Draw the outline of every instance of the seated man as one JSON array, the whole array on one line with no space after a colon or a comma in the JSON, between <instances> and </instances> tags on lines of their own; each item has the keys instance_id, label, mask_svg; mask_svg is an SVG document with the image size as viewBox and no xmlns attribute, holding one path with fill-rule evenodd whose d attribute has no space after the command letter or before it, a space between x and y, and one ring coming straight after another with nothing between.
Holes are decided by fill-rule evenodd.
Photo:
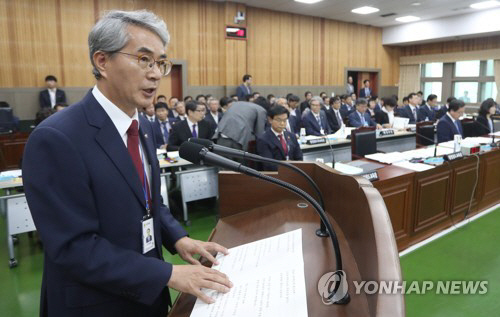
<instances>
[{"instance_id":1,"label":"seated man","mask_svg":"<svg viewBox=\"0 0 500 317\"><path fill-rule=\"evenodd\" d=\"M303 116L303 125L306 130L306 135L312 135L319 136L332 133L325 113L321 111L321 104L319 100L314 98L309 101L310 107L310 112Z\"/></svg>"},{"instance_id":2,"label":"seated man","mask_svg":"<svg viewBox=\"0 0 500 317\"><path fill-rule=\"evenodd\" d=\"M419 117L424 121L435 121L436 117L435 107L437 104L437 95L433 94L430 94L427 98L427 102L419 108Z\"/></svg>"},{"instance_id":3,"label":"seated man","mask_svg":"<svg viewBox=\"0 0 500 317\"><path fill-rule=\"evenodd\" d=\"M348 95L346 96L345 97L344 102L345 103L341 104L340 112L341 110L342 118L344 119L348 118L348 117L351 113L355 111L355 109L352 97Z\"/></svg>"},{"instance_id":4,"label":"seated man","mask_svg":"<svg viewBox=\"0 0 500 317\"><path fill-rule=\"evenodd\" d=\"M419 109L418 107L420 100L420 99L416 93L409 93L408 98L409 104L407 105L399 111L399 116L404 117L409 119L409 124L415 124L418 122L424 120L420 117L419 113Z\"/></svg>"},{"instance_id":5,"label":"seated man","mask_svg":"<svg viewBox=\"0 0 500 317\"><path fill-rule=\"evenodd\" d=\"M463 138L463 131L461 123L459 119L464 113L465 108L465 104L462 100L453 99L448 106L448 112L438 121L437 128L437 137L438 143L454 140L454 135L460 134Z\"/></svg>"},{"instance_id":6,"label":"seated man","mask_svg":"<svg viewBox=\"0 0 500 317\"><path fill-rule=\"evenodd\" d=\"M153 125L153 129L155 134L156 144L157 148L165 149L168 143L168 139L172 129L174 125L178 120L169 116L169 113L167 104L163 102L158 102L155 106L155 113L156 119Z\"/></svg>"},{"instance_id":7,"label":"seated man","mask_svg":"<svg viewBox=\"0 0 500 317\"><path fill-rule=\"evenodd\" d=\"M196 101L191 101L186 104L187 114L186 120L178 121L173 127L168 139L167 151L178 151L181 144L186 141L191 137L207 139L211 139L214 133L209 123L203 120L206 109L205 105ZM179 108L177 110L179 113Z\"/></svg>"},{"instance_id":8,"label":"seated man","mask_svg":"<svg viewBox=\"0 0 500 317\"><path fill-rule=\"evenodd\" d=\"M209 123L214 131L217 129L218 124L222 117L222 112L219 112L220 105L219 104L219 100L218 100L214 98L208 100L208 107L209 111L206 115L204 119L206 121Z\"/></svg>"},{"instance_id":9,"label":"seated man","mask_svg":"<svg viewBox=\"0 0 500 317\"><path fill-rule=\"evenodd\" d=\"M39 98L40 108L54 108L55 105L59 103L67 103L66 95L63 90L57 88L57 78L52 75L48 75L45 79L47 89L42 90L39 94Z\"/></svg>"},{"instance_id":10,"label":"seated man","mask_svg":"<svg viewBox=\"0 0 500 317\"><path fill-rule=\"evenodd\" d=\"M289 113L287 109L279 104L271 107L267 114L270 127L256 139L256 146L257 154L269 158L277 160L290 160L301 161L303 157L300 147L294 134L285 130L287 120ZM277 170L277 166L273 164L263 163L263 170Z\"/></svg>"},{"instance_id":11,"label":"seated man","mask_svg":"<svg viewBox=\"0 0 500 317\"><path fill-rule=\"evenodd\" d=\"M358 128L361 127L376 127L381 130L382 126L376 123L370 116L367 112L368 105L367 100L363 98L359 98L356 105L356 111L352 112L349 116L349 122L350 126Z\"/></svg>"},{"instance_id":12,"label":"seated man","mask_svg":"<svg viewBox=\"0 0 500 317\"><path fill-rule=\"evenodd\" d=\"M175 104L174 110L175 110L177 114L176 119L181 120L186 120L186 111L185 102L181 101L177 101Z\"/></svg>"},{"instance_id":13,"label":"seated man","mask_svg":"<svg viewBox=\"0 0 500 317\"><path fill-rule=\"evenodd\" d=\"M332 133L334 133L340 129L344 124L340 110L341 104L340 98L338 97L332 97L334 98L330 98L330 105L326 112L327 117L331 130L332 128Z\"/></svg>"}]
</instances>

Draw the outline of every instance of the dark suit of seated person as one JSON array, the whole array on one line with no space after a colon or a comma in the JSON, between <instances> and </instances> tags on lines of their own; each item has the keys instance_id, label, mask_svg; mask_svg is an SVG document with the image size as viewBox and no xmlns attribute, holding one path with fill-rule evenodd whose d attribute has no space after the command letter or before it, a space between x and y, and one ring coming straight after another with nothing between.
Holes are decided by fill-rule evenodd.
<instances>
[{"instance_id":1,"label":"dark suit of seated person","mask_svg":"<svg viewBox=\"0 0 500 317\"><path fill-rule=\"evenodd\" d=\"M46 82L47 89L40 91L39 96L39 100L40 108L54 108L55 105L59 103L67 104L66 93L62 90L57 88L57 78L52 75L48 75L45 79L45 84Z\"/></svg>"},{"instance_id":2,"label":"dark suit of seated person","mask_svg":"<svg viewBox=\"0 0 500 317\"><path fill-rule=\"evenodd\" d=\"M169 113L167 104L163 102L158 102L155 106L155 121L151 124L153 124L153 130L155 134L156 143L156 147L160 149L165 149L168 143L169 136L171 132L173 127L178 120L169 116Z\"/></svg>"},{"instance_id":3,"label":"dark suit of seated person","mask_svg":"<svg viewBox=\"0 0 500 317\"><path fill-rule=\"evenodd\" d=\"M268 110L268 120L270 127L264 133L257 137L256 146L257 154L261 156L278 160L287 160L300 161L304 159L300 147L294 134L286 131L286 124L289 113L287 109L280 105L275 105ZM277 165L265 163L263 165L263 170L273 171L277 170Z\"/></svg>"},{"instance_id":4,"label":"dark suit of seated person","mask_svg":"<svg viewBox=\"0 0 500 317\"><path fill-rule=\"evenodd\" d=\"M334 98L330 98L330 103L329 107L326 112L328 122L332 131L332 133L334 133L340 129L344 124L341 112L340 113L341 102L339 97L332 97Z\"/></svg>"},{"instance_id":5,"label":"dark suit of seated person","mask_svg":"<svg viewBox=\"0 0 500 317\"><path fill-rule=\"evenodd\" d=\"M454 135L460 134L463 138L463 131L461 123L459 119L464 113L465 107L465 102L456 99L449 103L448 111L439 121L437 125L437 137L438 143L446 142L454 139Z\"/></svg>"},{"instance_id":6,"label":"dark suit of seated person","mask_svg":"<svg viewBox=\"0 0 500 317\"><path fill-rule=\"evenodd\" d=\"M430 94L427 98L427 102L419 108L418 113L419 111L419 116L422 121L435 121L436 119L436 113L434 109L434 108L437 104L437 95L433 94Z\"/></svg>"},{"instance_id":7,"label":"dark suit of seated person","mask_svg":"<svg viewBox=\"0 0 500 317\"><path fill-rule=\"evenodd\" d=\"M381 111L381 109L377 102L378 97L374 96L373 96L368 100L368 104L367 113L369 113L371 118L374 119L377 112Z\"/></svg>"},{"instance_id":8,"label":"dark suit of seated person","mask_svg":"<svg viewBox=\"0 0 500 317\"><path fill-rule=\"evenodd\" d=\"M377 127L378 130L382 127L374 121L367 112L368 107L367 100L363 98L359 98L356 105L356 111L351 113L349 116L349 125L356 128L363 127Z\"/></svg>"},{"instance_id":9,"label":"dark suit of seated person","mask_svg":"<svg viewBox=\"0 0 500 317\"><path fill-rule=\"evenodd\" d=\"M306 135L312 135L319 136L328 134L332 133L325 113L321 111L321 105L319 100L315 98L311 99L309 104L310 106L310 112L306 114L303 118L303 125L306 130Z\"/></svg>"},{"instance_id":10,"label":"dark suit of seated person","mask_svg":"<svg viewBox=\"0 0 500 317\"><path fill-rule=\"evenodd\" d=\"M441 106L441 108L436 111L436 120L437 120L444 116L448 111L448 107L451 101L452 101L457 98L453 97L448 97L445 105Z\"/></svg>"},{"instance_id":11,"label":"dark suit of seated person","mask_svg":"<svg viewBox=\"0 0 500 317\"><path fill-rule=\"evenodd\" d=\"M392 128L394 120L395 115L394 110L397 106L397 101L393 98L383 98L383 105L381 111L379 111L375 113L375 122L380 125L384 128Z\"/></svg>"},{"instance_id":12,"label":"dark suit of seated person","mask_svg":"<svg viewBox=\"0 0 500 317\"><path fill-rule=\"evenodd\" d=\"M493 123L491 116L495 114L496 110L496 106L495 101L491 98L489 98L482 102L479 110L479 114L477 118L475 123L476 129L476 135L480 136L485 135L490 133L494 130Z\"/></svg>"},{"instance_id":13,"label":"dark suit of seated person","mask_svg":"<svg viewBox=\"0 0 500 317\"><path fill-rule=\"evenodd\" d=\"M206 106L196 101L191 101L185 104L187 115L186 120L179 121L173 126L172 131L169 136L167 148L168 151L178 151L181 144L186 141L191 137L207 139L211 139L214 133L210 124L203 120L206 110Z\"/></svg>"},{"instance_id":14,"label":"dark suit of seated person","mask_svg":"<svg viewBox=\"0 0 500 317\"><path fill-rule=\"evenodd\" d=\"M418 104L420 100L420 99L416 93L412 93L408 94L409 104L400 110L399 115L400 117L404 117L409 119L409 124L415 124L420 121L422 121L423 120L419 117L419 113Z\"/></svg>"}]
</instances>

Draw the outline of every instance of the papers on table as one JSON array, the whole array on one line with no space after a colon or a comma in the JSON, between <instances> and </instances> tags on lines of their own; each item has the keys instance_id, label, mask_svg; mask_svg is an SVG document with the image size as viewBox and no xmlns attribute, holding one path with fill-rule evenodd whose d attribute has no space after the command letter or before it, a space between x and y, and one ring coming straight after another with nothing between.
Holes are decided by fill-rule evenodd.
<instances>
[{"instance_id":1,"label":"papers on table","mask_svg":"<svg viewBox=\"0 0 500 317\"><path fill-rule=\"evenodd\" d=\"M498 132L488 134L491 136L495 135L496 137L500 137L500 131L496 131Z\"/></svg>"},{"instance_id":2,"label":"papers on table","mask_svg":"<svg viewBox=\"0 0 500 317\"><path fill-rule=\"evenodd\" d=\"M334 169L342 173L349 175L355 175L359 174L363 172L363 169L358 167L353 166L346 164L338 162L336 162L335 165ZM330 162L330 166L331 168L331 164Z\"/></svg>"},{"instance_id":3,"label":"papers on table","mask_svg":"<svg viewBox=\"0 0 500 317\"><path fill-rule=\"evenodd\" d=\"M197 299L190 317L217 317L236 316L240 317L269 316L307 316L307 306L302 248L302 230L293 231L233 248L229 250L229 255L225 256L219 253L217 257L220 264L212 267L226 274L234 285L230 292L223 294L212 290L202 289L204 293L216 300L215 304L207 304Z\"/></svg>"},{"instance_id":4,"label":"papers on table","mask_svg":"<svg viewBox=\"0 0 500 317\"><path fill-rule=\"evenodd\" d=\"M416 171L418 172L423 171L434 168L434 166L426 164L420 163L414 163L407 161L403 161L401 162L397 162L393 164L393 165Z\"/></svg>"},{"instance_id":5,"label":"papers on table","mask_svg":"<svg viewBox=\"0 0 500 317\"><path fill-rule=\"evenodd\" d=\"M22 175L22 171L21 169L18 169L14 170L4 171L0 173L0 177L3 178L14 178L21 177Z\"/></svg>"}]
</instances>

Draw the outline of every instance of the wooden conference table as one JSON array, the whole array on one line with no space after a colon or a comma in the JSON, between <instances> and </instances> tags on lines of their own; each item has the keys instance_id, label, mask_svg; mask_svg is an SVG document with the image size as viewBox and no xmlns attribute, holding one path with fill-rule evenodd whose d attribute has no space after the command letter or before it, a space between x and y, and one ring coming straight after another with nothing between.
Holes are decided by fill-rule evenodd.
<instances>
[{"instance_id":1,"label":"wooden conference table","mask_svg":"<svg viewBox=\"0 0 500 317\"><path fill-rule=\"evenodd\" d=\"M431 236L464 219L472 196L471 210L466 217L474 215L500 202L500 150L499 148L479 154L479 165L476 156L469 156L459 160L446 163L429 170L418 172L391 165L378 169L379 180L373 182L374 187L378 189L383 198L391 220L397 244L400 251Z\"/></svg>"}]
</instances>

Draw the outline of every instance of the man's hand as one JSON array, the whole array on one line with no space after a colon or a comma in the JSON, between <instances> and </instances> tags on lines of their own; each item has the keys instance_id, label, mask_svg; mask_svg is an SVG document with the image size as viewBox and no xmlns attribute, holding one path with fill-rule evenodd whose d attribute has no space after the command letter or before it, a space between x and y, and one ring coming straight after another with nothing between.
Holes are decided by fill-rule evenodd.
<instances>
[{"instance_id":1,"label":"man's hand","mask_svg":"<svg viewBox=\"0 0 500 317\"><path fill-rule=\"evenodd\" d=\"M198 265L201 263L192 256L198 254L207 259L217 266L218 262L210 252L220 252L226 255L228 254L228 250L224 247L216 243L212 242L205 242L197 240L194 240L188 237L183 237L176 242L174 246L181 258L187 262L193 264Z\"/></svg>"},{"instance_id":2,"label":"man's hand","mask_svg":"<svg viewBox=\"0 0 500 317\"><path fill-rule=\"evenodd\" d=\"M226 294L233 285L229 280L226 275L216 270L199 265L174 265L172 269L172 273L167 286L182 292L191 294L201 299L206 303L210 304L215 302L215 300L204 294L201 290L201 288L205 288L215 290Z\"/></svg>"}]
</instances>

